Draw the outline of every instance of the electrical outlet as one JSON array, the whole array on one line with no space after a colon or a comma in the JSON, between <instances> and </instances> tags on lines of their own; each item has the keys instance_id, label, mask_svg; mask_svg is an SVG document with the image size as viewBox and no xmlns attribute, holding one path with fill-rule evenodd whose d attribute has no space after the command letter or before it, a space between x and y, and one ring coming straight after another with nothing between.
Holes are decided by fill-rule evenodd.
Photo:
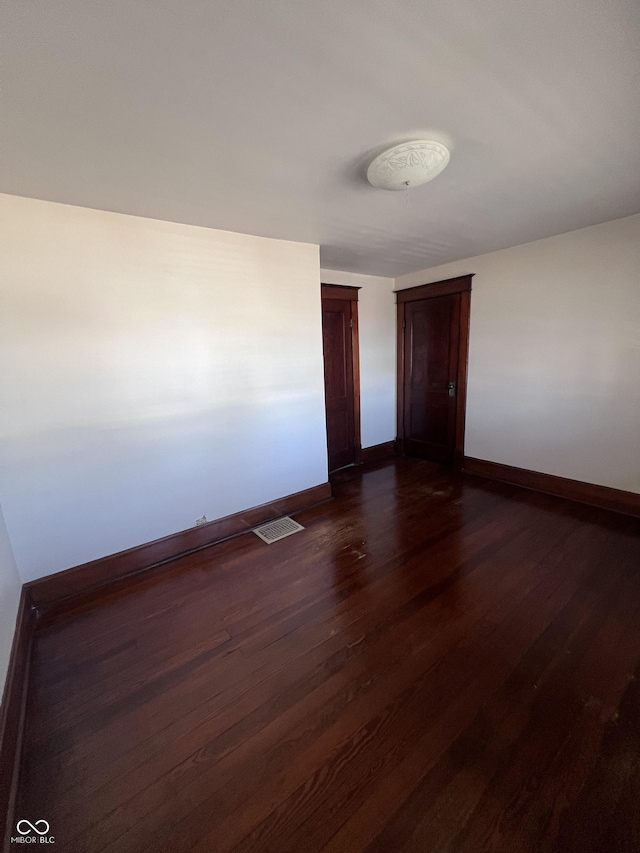
<instances>
[{"instance_id":1,"label":"electrical outlet","mask_svg":"<svg viewBox=\"0 0 640 853\"><path fill-rule=\"evenodd\" d=\"M196 519L195 524L197 526L207 523L207 519L205 515L200 518Z\"/></svg>"}]
</instances>

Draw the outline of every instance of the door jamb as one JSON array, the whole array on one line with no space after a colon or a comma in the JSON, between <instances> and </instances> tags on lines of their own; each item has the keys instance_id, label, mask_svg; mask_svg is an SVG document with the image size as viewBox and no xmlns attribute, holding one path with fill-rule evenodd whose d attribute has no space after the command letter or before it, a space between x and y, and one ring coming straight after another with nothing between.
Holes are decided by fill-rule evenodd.
<instances>
[{"instance_id":1,"label":"door jamb","mask_svg":"<svg viewBox=\"0 0 640 853\"><path fill-rule=\"evenodd\" d=\"M461 471L463 466L469 343L470 303L473 273L457 277L396 291L397 313L397 427L396 452L404 454L404 374L405 330L406 326L405 305L410 302L452 294L460 294L459 356L458 360L456 406L456 421L453 464L456 471Z\"/></svg>"},{"instance_id":2,"label":"door jamb","mask_svg":"<svg viewBox=\"0 0 640 853\"><path fill-rule=\"evenodd\" d=\"M321 298L339 299L349 301L351 305L351 337L353 376L354 442L354 461L357 465L362 462L361 431L360 377L358 311L358 292L360 287L347 286L321 283Z\"/></svg>"}]
</instances>

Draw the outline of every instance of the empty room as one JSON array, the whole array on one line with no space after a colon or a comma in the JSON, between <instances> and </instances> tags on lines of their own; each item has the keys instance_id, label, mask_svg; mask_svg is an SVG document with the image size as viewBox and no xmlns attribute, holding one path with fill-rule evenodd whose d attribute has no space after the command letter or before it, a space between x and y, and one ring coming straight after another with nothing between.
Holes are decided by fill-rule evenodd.
<instances>
[{"instance_id":1,"label":"empty room","mask_svg":"<svg viewBox=\"0 0 640 853\"><path fill-rule=\"evenodd\" d=\"M3 853L43 844L74 853L640 853L640 5L634 0L477 0L272 0L111 0L4 0L0 12L0 843Z\"/></svg>"}]
</instances>

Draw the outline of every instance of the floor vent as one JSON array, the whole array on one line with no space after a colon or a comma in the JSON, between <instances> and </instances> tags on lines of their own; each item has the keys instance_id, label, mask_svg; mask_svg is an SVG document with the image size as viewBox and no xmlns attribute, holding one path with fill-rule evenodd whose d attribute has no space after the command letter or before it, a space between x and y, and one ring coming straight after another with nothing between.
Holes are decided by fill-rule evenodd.
<instances>
[{"instance_id":1,"label":"floor vent","mask_svg":"<svg viewBox=\"0 0 640 853\"><path fill-rule=\"evenodd\" d=\"M253 532L265 542L271 544L297 532L305 528L287 516L268 523L254 529Z\"/></svg>"}]
</instances>

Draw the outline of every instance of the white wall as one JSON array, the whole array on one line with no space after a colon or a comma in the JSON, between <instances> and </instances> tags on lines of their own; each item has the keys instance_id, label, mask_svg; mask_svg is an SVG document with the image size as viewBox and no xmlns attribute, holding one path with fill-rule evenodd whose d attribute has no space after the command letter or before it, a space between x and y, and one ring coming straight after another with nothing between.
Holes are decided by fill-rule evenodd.
<instances>
[{"instance_id":1,"label":"white wall","mask_svg":"<svg viewBox=\"0 0 640 853\"><path fill-rule=\"evenodd\" d=\"M1 507L0 508L0 698L4 688L16 623L16 619L22 584L18 572L7 532Z\"/></svg>"},{"instance_id":2,"label":"white wall","mask_svg":"<svg viewBox=\"0 0 640 853\"><path fill-rule=\"evenodd\" d=\"M323 283L359 287L358 321L359 325L361 401L361 441L364 448L395 439L396 433L395 391L396 351L395 347L396 323L395 297L393 291L394 279L339 271L321 269L321 279Z\"/></svg>"},{"instance_id":3,"label":"white wall","mask_svg":"<svg viewBox=\"0 0 640 853\"><path fill-rule=\"evenodd\" d=\"M466 273L475 273L472 292L466 450L469 456L640 493L640 214L596 226L396 278L397 290Z\"/></svg>"},{"instance_id":4,"label":"white wall","mask_svg":"<svg viewBox=\"0 0 640 853\"><path fill-rule=\"evenodd\" d=\"M19 571L25 581L188 528L201 515L214 519L327 481L327 470L318 247L139 218L0 194L0 253L2 260L0 331L0 498Z\"/></svg>"}]
</instances>

